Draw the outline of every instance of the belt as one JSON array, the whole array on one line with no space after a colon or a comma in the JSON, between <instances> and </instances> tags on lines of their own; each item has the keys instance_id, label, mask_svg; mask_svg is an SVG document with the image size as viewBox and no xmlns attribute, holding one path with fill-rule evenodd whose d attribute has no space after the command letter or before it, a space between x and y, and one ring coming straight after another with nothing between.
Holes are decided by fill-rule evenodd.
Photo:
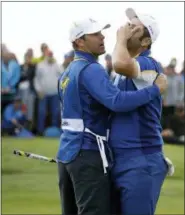
<instances>
[{"instance_id":1,"label":"belt","mask_svg":"<svg viewBox=\"0 0 185 215\"><path fill-rule=\"evenodd\" d=\"M85 128L85 132L89 133L96 137L97 142L100 153L100 154L102 161L103 165L104 173L107 173L107 169L106 168L108 167L108 163L106 155L105 150L104 142L102 141L107 141L107 138L104 136L102 136L98 135L91 131L87 128Z\"/></svg>"}]
</instances>

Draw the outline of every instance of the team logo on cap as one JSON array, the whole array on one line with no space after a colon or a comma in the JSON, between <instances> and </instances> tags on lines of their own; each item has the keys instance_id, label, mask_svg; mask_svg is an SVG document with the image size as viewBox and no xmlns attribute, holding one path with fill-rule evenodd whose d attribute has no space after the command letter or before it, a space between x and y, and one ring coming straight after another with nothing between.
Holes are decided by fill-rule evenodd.
<instances>
[{"instance_id":1,"label":"team logo on cap","mask_svg":"<svg viewBox=\"0 0 185 215\"><path fill-rule=\"evenodd\" d=\"M73 23L75 27L78 27L78 24L75 22Z\"/></svg>"},{"instance_id":2,"label":"team logo on cap","mask_svg":"<svg viewBox=\"0 0 185 215\"><path fill-rule=\"evenodd\" d=\"M152 27L149 25L148 27L150 30L152 34L154 34L153 31Z\"/></svg>"},{"instance_id":3,"label":"team logo on cap","mask_svg":"<svg viewBox=\"0 0 185 215\"><path fill-rule=\"evenodd\" d=\"M96 21L90 18L89 20L93 23L96 23Z\"/></svg>"},{"instance_id":4,"label":"team logo on cap","mask_svg":"<svg viewBox=\"0 0 185 215\"><path fill-rule=\"evenodd\" d=\"M77 37L83 33L83 31L79 32L76 36Z\"/></svg>"}]
</instances>

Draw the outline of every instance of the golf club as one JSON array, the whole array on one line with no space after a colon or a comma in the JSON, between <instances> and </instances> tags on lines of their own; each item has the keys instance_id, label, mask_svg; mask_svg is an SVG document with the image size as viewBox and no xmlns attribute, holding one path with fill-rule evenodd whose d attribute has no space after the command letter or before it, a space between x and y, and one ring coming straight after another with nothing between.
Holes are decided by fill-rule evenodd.
<instances>
[{"instance_id":1,"label":"golf club","mask_svg":"<svg viewBox=\"0 0 185 215\"><path fill-rule=\"evenodd\" d=\"M32 153L21 151L23 150L14 150L13 153L14 155L23 156L29 158L38 159L36 160L41 160L53 163L57 163L59 161L53 158L51 158L44 156Z\"/></svg>"}]
</instances>

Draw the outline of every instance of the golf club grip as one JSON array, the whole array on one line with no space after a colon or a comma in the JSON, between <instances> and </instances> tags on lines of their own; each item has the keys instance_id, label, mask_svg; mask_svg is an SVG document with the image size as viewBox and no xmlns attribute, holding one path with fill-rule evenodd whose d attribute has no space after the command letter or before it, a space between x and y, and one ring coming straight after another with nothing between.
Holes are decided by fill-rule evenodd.
<instances>
[{"instance_id":1,"label":"golf club grip","mask_svg":"<svg viewBox=\"0 0 185 215\"><path fill-rule=\"evenodd\" d=\"M56 163L57 162L56 159L50 158L36 154L22 151L20 150L15 150L14 149L13 154L26 157L35 159L47 161L52 163Z\"/></svg>"}]
</instances>

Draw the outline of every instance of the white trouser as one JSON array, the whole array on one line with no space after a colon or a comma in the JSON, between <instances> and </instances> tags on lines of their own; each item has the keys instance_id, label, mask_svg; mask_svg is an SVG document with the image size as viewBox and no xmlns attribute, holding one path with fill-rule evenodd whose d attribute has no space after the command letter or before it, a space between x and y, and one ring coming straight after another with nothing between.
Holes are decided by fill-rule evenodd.
<instances>
[{"instance_id":1,"label":"white trouser","mask_svg":"<svg viewBox=\"0 0 185 215\"><path fill-rule=\"evenodd\" d=\"M104 142L102 141L107 141L107 138L104 136L102 136L98 135L91 131L87 128L85 128L85 132L89 133L95 136L97 141L98 146L100 153L100 154L102 161L103 165L104 173L107 173L107 169L106 168L108 167L108 163L106 155L105 150Z\"/></svg>"}]
</instances>

